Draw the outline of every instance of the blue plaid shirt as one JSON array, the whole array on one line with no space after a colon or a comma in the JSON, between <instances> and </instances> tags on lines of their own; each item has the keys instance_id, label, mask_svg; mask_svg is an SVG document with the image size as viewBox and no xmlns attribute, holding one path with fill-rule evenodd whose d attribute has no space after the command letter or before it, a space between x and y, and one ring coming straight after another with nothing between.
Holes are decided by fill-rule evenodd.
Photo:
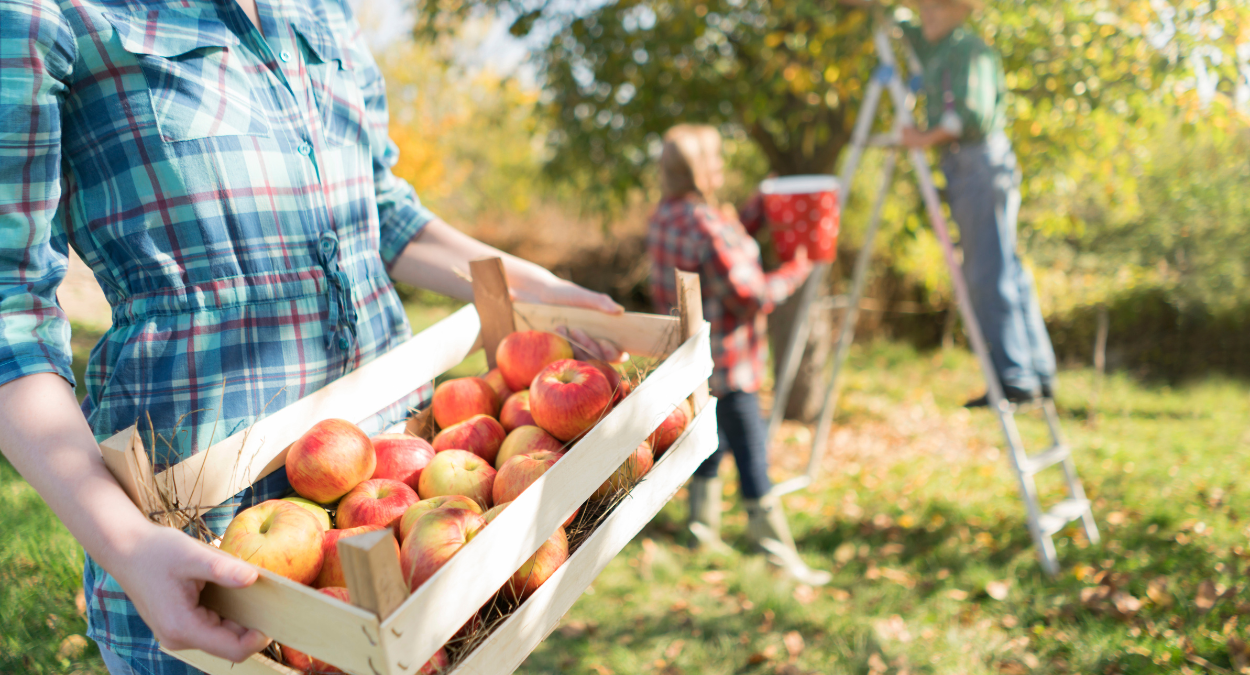
<instances>
[{"instance_id":1,"label":"blue plaid shirt","mask_svg":"<svg viewBox=\"0 0 1250 675\"><path fill-rule=\"evenodd\" d=\"M70 245L93 270L112 307L113 325L90 354L82 408L99 440L136 422L166 439L157 448L157 464L167 465L200 451L379 355L411 334L404 310L388 278L388 266L432 217L408 184L391 174L397 150L388 138L384 83L343 0L257 0L263 32L257 30L234 0L0 0L0 384L41 371L57 373L72 383L69 324L54 295L65 273ZM85 574L90 636L144 673L195 672L159 653L151 634L114 580L89 559ZM208 522L220 532L238 507L278 495L288 487L280 471L214 512ZM429 391L414 384L414 395L393 408L399 412ZM384 410L374 428L394 417Z\"/></svg>"}]
</instances>

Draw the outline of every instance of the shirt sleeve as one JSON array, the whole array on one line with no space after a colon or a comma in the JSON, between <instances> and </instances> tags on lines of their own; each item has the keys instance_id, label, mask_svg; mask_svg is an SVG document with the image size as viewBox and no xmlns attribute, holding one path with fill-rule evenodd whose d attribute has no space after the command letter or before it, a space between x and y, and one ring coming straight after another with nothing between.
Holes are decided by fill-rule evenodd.
<instances>
[{"instance_id":1,"label":"shirt sleeve","mask_svg":"<svg viewBox=\"0 0 1250 675\"><path fill-rule=\"evenodd\" d=\"M69 323L56 298L56 290L66 273L68 249L63 229L54 222L61 191L61 103L76 55L73 33L54 3L37 0L20 0L0 3L0 385L30 374L53 371L73 384Z\"/></svg>"},{"instance_id":2,"label":"shirt sleeve","mask_svg":"<svg viewBox=\"0 0 1250 675\"><path fill-rule=\"evenodd\" d=\"M744 229L736 223L727 221L705 206L696 209L696 217L709 242L709 257L707 261L715 274L726 281L732 297L723 298L726 309L739 314L758 313L769 313L794 292L805 277L805 270L792 260L774 271L766 274L762 269L757 248L746 243L750 241Z\"/></svg>"},{"instance_id":3,"label":"shirt sleeve","mask_svg":"<svg viewBox=\"0 0 1250 675\"><path fill-rule=\"evenodd\" d=\"M372 151L376 200L379 214L380 232L380 254L388 269L406 246L436 215L422 204L414 188L405 180L394 175L391 170L399 159L399 147L390 139L388 130L389 120L384 77L369 52L359 28L353 20L352 25L356 32L352 43L353 57L358 61L356 77L363 93Z\"/></svg>"}]
</instances>

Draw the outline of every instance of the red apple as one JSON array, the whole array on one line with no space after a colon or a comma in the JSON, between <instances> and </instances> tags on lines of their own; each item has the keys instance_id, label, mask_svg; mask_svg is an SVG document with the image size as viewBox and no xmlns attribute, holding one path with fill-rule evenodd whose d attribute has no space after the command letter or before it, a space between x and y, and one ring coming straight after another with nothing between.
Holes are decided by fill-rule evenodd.
<instances>
[{"instance_id":1,"label":"red apple","mask_svg":"<svg viewBox=\"0 0 1250 675\"><path fill-rule=\"evenodd\" d=\"M612 406L618 403L630 392L630 385L629 380L621 376L619 372L609 364L600 360L590 360L586 362L600 371L606 378L613 393L613 397Z\"/></svg>"},{"instance_id":2,"label":"red apple","mask_svg":"<svg viewBox=\"0 0 1250 675\"><path fill-rule=\"evenodd\" d=\"M688 400L682 400L680 404L671 412L649 438L653 448L655 458L658 459L681 435L693 417L692 409Z\"/></svg>"},{"instance_id":3,"label":"red apple","mask_svg":"<svg viewBox=\"0 0 1250 675\"><path fill-rule=\"evenodd\" d=\"M473 453L463 450L448 450L437 454L421 475L418 493L424 499L447 495L461 495L474 499L483 509L491 507L491 495L496 472L485 460Z\"/></svg>"},{"instance_id":4,"label":"red apple","mask_svg":"<svg viewBox=\"0 0 1250 675\"><path fill-rule=\"evenodd\" d=\"M475 415L484 414L493 417L498 413L499 404L495 390L483 378L468 377L449 380L440 384L436 389L432 401L433 415L440 428L446 428Z\"/></svg>"},{"instance_id":5,"label":"red apple","mask_svg":"<svg viewBox=\"0 0 1250 675\"><path fill-rule=\"evenodd\" d=\"M512 501L541 476L554 466L562 455L552 452L540 451L535 453L514 456L500 468L494 482L492 493L493 503L499 504ZM565 521L564 526L568 526L577 514L577 509Z\"/></svg>"},{"instance_id":6,"label":"red apple","mask_svg":"<svg viewBox=\"0 0 1250 675\"><path fill-rule=\"evenodd\" d=\"M492 507L483 514L483 518L488 525L492 521L512 502L508 501L508 502L499 503Z\"/></svg>"},{"instance_id":7,"label":"red apple","mask_svg":"<svg viewBox=\"0 0 1250 675\"><path fill-rule=\"evenodd\" d=\"M400 556L402 572L410 590L414 591L449 560L485 526L485 522L479 514L467 509L451 508L434 509L417 520L401 548Z\"/></svg>"},{"instance_id":8,"label":"red apple","mask_svg":"<svg viewBox=\"0 0 1250 675\"><path fill-rule=\"evenodd\" d=\"M564 452L564 443L537 426L519 426L507 435L495 459L495 469L501 468L506 461L514 456L524 454L530 454L534 452L545 451L560 453Z\"/></svg>"},{"instance_id":9,"label":"red apple","mask_svg":"<svg viewBox=\"0 0 1250 675\"><path fill-rule=\"evenodd\" d=\"M651 469L654 461L651 446L647 441L643 441L625 461L592 495L592 499L602 499L610 496L618 490L631 487Z\"/></svg>"},{"instance_id":10,"label":"red apple","mask_svg":"<svg viewBox=\"0 0 1250 675\"><path fill-rule=\"evenodd\" d=\"M416 675L437 675L442 672L451 664L444 648L440 648L422 667Z\"/></svg>"},{"instance_id":11,"label":"red apple","mask_svg":"<svg viewBox=\"0 0 1250 675\"><path fill-rule=\"evenodd\" d=\"M400 521L398 528L401 543L406 538L412 527L420 517L438 508L461 508L468 509L480 514L483 510L476 501L462 495L445 495L419 501L408 508L404 513Z\"/></svg>"},{"instance_id":12,"label":"red apple","mask_svg":"<svg viewBox=\"0 0 1250 675\"><path fill-rule=\"evenodd\" d=\"M306 509L315 516L322 525L323 532L332 528L330 513L323 506L305 498L296 496L291 496L282 498L283 500L296 504Z\"/></svg>"},{"instance_id":13,"label":"red apple","mask_svg":"<svg viewBox=\"0 0 1250 675\"><path fill-rule=\"evenodd\" d=\"M263 568L302 584L308 584L316 578L323 562L322 544L324 535L321 524L313 514L303 507L284 500L275 499L266 501L245 510L235 516L226 529L220 545L221 550Z\"/></svg>"},{"instance_id":14,"label":"red apple","mask_svg":"<svg viewBox=\"0 0 1250 675\"><path fill-rule=\"evenodd\" d=\"M499 420L506 431L510 432L521 426L530 425L536 425L530 410L528 389L513 393L505 400L501 408Z\"/></svg>"},{"instance_id":15,"label":"red apple","mask_svg":"<svg viewBox=\"0 0 1250 675\"><path fill-rule=\"evenodd\" d=\"M336 523L340 529L348 529L364 525L378 524L392 527L398 536L398 521L409 507L420 499L415 491L403 482L389 479L372 479L363 482L343 497L337 508Z\"/></svg>"},{"instance_id":16,"label":"red apple","mask_svg":"<svg viewBox=\"0 0 1250 675\"><path fill-rule=\"evenodd\" d=\"M497 397L497 402L501 405L514 392L507 385L503 378L502 374L498 368L492 368L482 379L488 383L496 393Z\"/></svg>"},{"instance_id":17,"label":"red apple","mask_svg":"<svg viewBox=\"0 0 1250 675\"><path fill-rule=\"evenodd\" d=\"M574 354L571 346L566 339L554 333L530 330L511 333L501 340L496 349L496 362L507 386L514 391L519 391L530 387L535 376L549 364L561 360L573 358Z\"/></svg>"},{"instance_id":18,"label":"red apple","mask_svg":"<svg viewBox=\"0 0 1250 675\"><path fill-rule=\"evenodd\" d=\"M336 543L341 539L369 532L387 529L385 524L373 524L344 529L332 529L327 531L324 538L322 547L323 555L323 563L319 573L311 585L316 588L322 588L340 586L345 586L346 582ZM396 542L395 549L398 556L398 542Z\"/></svg>"},{"instance_id":19,"label":"red apple","mask_svg":"<svg viewBox=\"0 0 1250 675\"><path fill-rule=\"evenodd\" d=\"M614 394L606 377L593 365L569 359L551 363L536 376L530 389L530 403L532 415L539 426L561 440L568 441L577 437L595 425L610 407Z\"/></svg>"},{"instance_id":20,"label":"red apple","mask_svg":"<svg viewBox=\"0 0 1250 675\"><path fill-rule=\"evenodd\" d=\"M434 437L432 445L436 453L454 449L464 450L474 453L493 465L501 445L506 437L504 427L492 417L485 415L477 415L443 429Z\"/></svg>"},{"instance_id":21,"label":"red apple","mask_svg":"<svg viewBox=\"0 0 1250 675\"><path fill-rule=\"evenodd\" d=\"M503 588L504 592L515 600L523 600L528 597L544 583L568 558L568 542L565 530L561 526L539 548L514 574Z\"/></svg>"},{"instance_id":22,"label":"red apple","mask_svg":"<svg viewBox=\"0 0 1250 675\"><path fill-rule=\"evenodd\" d=\"M376 466L371 478L384 478L402 481L415 490L417 487L420 473L433 457L435 451L429 442L417 436L402 434L383 434L371 437L376 456Z\"/></svg>"},{"instance_id":23,"label":"red apple","mask_svg":"<svg viewBox=\"0 0 1250 675\"><path fill-rule=\"evenodd\" d=\"M341 675L343 671L322 661L318 660L285 645L280 645L283 659L288 666L306 673L318 675ZM322 593L346 603L350 604L350 595L348 589L344 587L326 587L318 589Z\"/></svg>"},{"instance_id":24,"label":"red apple","mask_svg":"<svg viewBox=\"0 0 1250 675\"><path fill-rule=\"evenodd\" d=\"M371 441L356 425L341 419L329 419L317 423L288 448L285 464L289 482L299 495L322 504L332 503L372 475L376 464L375 452Z\"/></svg>"}]
</instances>

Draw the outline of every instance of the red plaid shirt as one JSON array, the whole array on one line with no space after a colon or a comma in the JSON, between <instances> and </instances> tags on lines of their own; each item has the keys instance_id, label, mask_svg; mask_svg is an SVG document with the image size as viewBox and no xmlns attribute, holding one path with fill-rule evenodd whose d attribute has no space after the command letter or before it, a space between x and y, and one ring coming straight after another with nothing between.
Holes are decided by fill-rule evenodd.
<instances>
[{"instance_id":1,"label":"red plaid shirt","mask_svg":"<svg viewBox=\"0 0 1250 675\"><path fill-rule=\"evenodd\" d=\"M788 262L774 272L765 273L761 266L759 246L750 235L762 224L762 210L757 198L743 209L744 224L713 209L695 195L663 200L650 218L647 243L652 266L651 283L653 301L659 313L670 314L677 303L674 269L700 273L704 317L711 325L711 345L714 367L711 383L712 392L717 395L732 391L753 392L760 388L765 360L766 336L765 315L791 295L807 276L811 265Z\"/></svg>"}]
</instances>

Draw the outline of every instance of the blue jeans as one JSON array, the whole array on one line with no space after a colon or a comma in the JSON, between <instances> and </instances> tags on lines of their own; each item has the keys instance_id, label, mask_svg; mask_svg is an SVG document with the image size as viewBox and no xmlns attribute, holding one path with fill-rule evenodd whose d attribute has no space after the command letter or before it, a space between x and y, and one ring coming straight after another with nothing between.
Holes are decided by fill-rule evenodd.
<instances>
[{"instance_id":1,"label":"blue jeans","mask_svg":"<svg viewBox=\"0 0 1250 675\"><path fill-rule=\"evenodd\" d=\"M1052 383L1056 371L1054 351L1040 312L1031 274L1023 267L1016 252L1017 218L1020 202L1020 172L1008 138L1000 132L993 134L980 143L952 145L944 151L941 164L948 186L948 202L953 218L959 227L963 258L963 272L968 283L973 309L989 347L992 363L1002 385L1035 390L1039 385Z\"/></svg>"},{"instance_id":2,"label":"blue jeans","mask_svg":"<svg viewBox=\"0 0 1250 675\"><path fill-rule=\"evenodd\" d=\"M735 391L718 395L716 412L719 441L718 449L695 471L695 475L704 478L714 478L718 475L719 465L727 450L732 451L739 472L742 497L746 499L759 499L772 487L768 476L766 428L760 413L757 394Z\"/></svg>"}]
</instances>

